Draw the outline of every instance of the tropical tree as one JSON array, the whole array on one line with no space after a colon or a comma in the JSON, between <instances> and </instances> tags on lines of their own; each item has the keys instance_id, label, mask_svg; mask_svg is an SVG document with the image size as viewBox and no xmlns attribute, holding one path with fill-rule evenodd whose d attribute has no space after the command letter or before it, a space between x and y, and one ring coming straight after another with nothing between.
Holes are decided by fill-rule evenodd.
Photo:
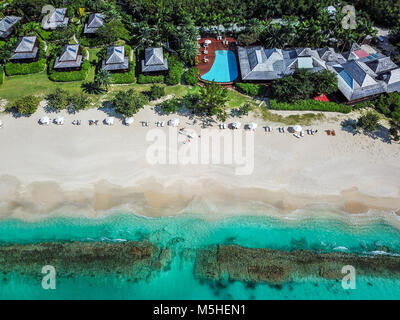
<instances>
[{"instance_id":1,"label":"tropical tree","mask_svg":"<svg viewBox=\"0 0 400 320\"><path fill-rule=\"evenodd\" d=\"M95 77L95 82L97 82L101 88L102 87L104 87L108 92L108 86L110 85L111 81L111 75L107 70L101 69L97 72L97 73Z\"/></svg>"},{"instance_id":2,"label":"tropical tree","mask_svg":"<svg viewBox=\"0 0 400 320\"><path fill-rule=\"evenodd\" d=\"M378 126L379 122L379 116L374 112L370 111L360 117L357 122L357 127L363 129L366 133L371 133L375 132Z\"/></svg>"},{"instance_id":3,"label":"tropical tree","mask_svg":"<svg viewBox=\"0 0 400 320\"><path fill-rule=\"evenodd\" d=\"M14 102L13 107L22 115L30 115L34 113L37 109L40 101L40 99L32 95L22 97L18 99Z\"/></svg>"},{"instance_id":4,"label":"tropical tree","mask_svg":"<svg viewBox=\"0 0 400 320\"><path fill-rule=\"evenodd\" d=\"M147 102L148 101L144 95L135 91L134 89L130 89L127 91L121 91L117 93L115 97L112 101L112 105L114 106L116 112L121 114L126 117L130 117L137 113L141 109L142 109Z\"/></svg>"},{"instance_id":5,"label":"tropical tree","mask_svg":"<svg viewBox=\"0 0 400 320\"><path fill-rule=\"evenodd\" d=\"M222 121L226 121L228 115L226 111L226 104L228 100L228 90L219 85L214 81L210 83L206 83L205 86L200 89L200 97L198 105L198 110L200 113L204 113L208 116L216 116L218 120Z\"/></svg>"}]
</instances>

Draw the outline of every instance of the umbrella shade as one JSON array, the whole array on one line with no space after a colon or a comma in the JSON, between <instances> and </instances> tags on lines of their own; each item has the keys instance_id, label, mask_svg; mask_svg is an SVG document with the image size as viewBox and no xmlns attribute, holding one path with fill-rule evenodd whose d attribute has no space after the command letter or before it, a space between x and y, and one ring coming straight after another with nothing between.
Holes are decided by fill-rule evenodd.
<instances>
[{"instance_id":1,"label":"umbrella shade","mask_svg":"<svg viewBox=\"0 0 400 320\"><path fill-rule=\"evenodd\" d=\"M45 116L44 118L43 116L40 120L40 123L43 124L49 124L50 120L49 117Z\"/></svg>"},{"instance_id":2,"label":"umbrella shade","mask_svg":"<svg viewBox=\"0 0 400 320\"><path fill-rule=\"evenodd\" d=\"M301 132L302 131L302 127L299 125L295 125L293 128L294 131L297 132Z\"/></svg>"},{"instance_id":3,"label":"umbrella shade","mask_svg":"<svg viewBox=\"0 0 400 320\"><path fill-rule=\"evenodd\" d=\"M174 126L178 126L180 122L178 118L175 118L170 120L170 125Z\"/></svg>"},{"instance_id":4,"label":"umbrella shade","mask_svg":"<svg viewBox=\"0 0 400 320\"><path fill-rule=\"evenodd\" d=\"M211 44L211 40L207 39L203 42L206 44Z\"/></svg>"},{"instance_id":5,"label":"umbrella shade","mask_svg":"<svg viewBox=\"0 0 400 320\"><path fill-rule=\"evenodd\" d=\"M60 116L57 116L54 121L55 121L56 124L63 124L64 122L64 117Z\"/></svg>"},{"instance_id":6,"label":"umbrella shade","mask_svg":"<svg viewBox=\"0 0 400 320\"><path fill-rule=\"evenodd\" d=\"M248 124L248 128L252 130L256 129L257 128L257 124L253 122L252 122Z\"/></svg>"},{"instance_id":7,"label":"umbrella shade","mask_svg":"<svg viewBox=\"0 0 400 320\"><path fill-rule=\"evenodd\" d=\"M109 125L113 125L114 123L114 117L107 117L105 120L106 124Z\"/></svg>"},{"instance_id":8,"label":"umbrella shade","mask_svg":"<svg viewBox=\"0 0 400 320\"><path fill-rule=\"evenodd\" d=\"M129 118L125 118L125 124L129 125L134 123L134 118L132 117L127 117Z\"/></svg>"},{"instance_id":9,"label":"umbrella shade","mask_svg":"<svg viewBox=\"0 0 400 320\"><path fill-rule=\"evenodd\" d=\"M241 123L239 122L234 122L233 124L232 122L232 127L238 129L241 127Z\"/></svg>"}]
</instances>

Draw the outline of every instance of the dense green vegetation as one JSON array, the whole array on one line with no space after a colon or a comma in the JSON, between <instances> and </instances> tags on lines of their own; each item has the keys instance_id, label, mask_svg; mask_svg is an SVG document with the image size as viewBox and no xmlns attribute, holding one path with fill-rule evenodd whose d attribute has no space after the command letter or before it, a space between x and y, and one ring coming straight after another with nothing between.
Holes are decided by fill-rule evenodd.
<instances>
[{"instance_id":1,"label":"dense green vegetation","mask_svg":"<svg viewBox=\"0 0 400 320\"><path fill-rule=\"evenodd\" d=\"M151 86L150 89L149 93L148 93L150 100L155 100L159 99L164 96L165 96L165 87L163 86L154 84L154 85Z\"/></svg>"},{"instance_id":2,"label":"dense green vegetation","mask_svg":"<svg viewBox=\"0 0 400 320\"><path fill-rule=\"evenodd\" d=\"M0 66L0 85L3 84L4 78L4 71L2 66Z\"/></svg>"},{"instance_id":3,"label":"dense green vegetation","mask_svg":"<svg viewBox=\"0 0 400 320\"><path fill-rule=\"evenodd\" d=\"M199 69L196 67L190 67L184 74L184 80L187 85L196 85L198 82L199 73Z\"/></svg>"},{"instance_id":4,"label":"dense green vegetation","mask_svg":"<svg viewBox=\"0 0 400 320\"><path fill-rule=\"evenodd\" d=\"M14 63L10 62L5 65L5 71L7 75L8 76L19 75L23 75L41 72L45 70L46 64L46 60L47 59L43 58L37 61L29 63Z\"/></svg>"},{"instance_id":5,"label":"dense green vegetation","mask_svg":"<svg viewBox=\"0 0 400 320\"><path fill-rule=\"evenodd\" d=\"M357 122L357 128L361 128L364 132L368 133L372 133L376 131L379 123L379 116L374 112L371 112L371 111L359 117L358 121Z\"/></svg>"},{"instance_id":6,"label":"dense green vegetation","mask_svg":"<svg viewBox=\"0 0 400 320\"><path fill-rule=\"evenodd\" d=\"M138 77L138 83L141 84L158 83L163 83L164 81L164 76L162 75L158 75L154 76L141 74Z\"/></svg>"},{"instance_id":7,"label":"dense green vegetation","mask_svg":"<svg viewBox=\"0 0 400 320\"><path fill-rule=\"evenodd\" d=\"M30 115L34 113L37 109L40 101L39 98L35 97L36 96L28 95L30 96L25 96L20 98L13 103L12 108L14 108L22 115Z\"/></svg>"},{"instance_id":8,"label":"dense green vegetation","mask_svg":"<svg viewBox=\"0 0 400 320\"><path fill-rule=\"evenodd\" d=\"M270 108L274 110L289 110L312 111L319 111L334 112L349 113L352 111L352 107L348 105L339 104L331 102L326 102L318 101L310 99L302 100L297 100L293 102L289 103L285 102L278 102L272 98L270 101Z\"/></svg>"},{"instance_id":9,"label":"dense green vegetation","mask_svg":"<svg viewBox=\"0 0 400 320\"><path fill-rule=\"evenodd\" d=\"M291 102L304 99L309 99L319 93L330 94L338 90L338 82L337 77L334 73L327 70L311 73L307 70L303 69L297 69L293 75L278 79L272 83L271 88L272 97L283 102Z\"/></svg>"},{"instance_id":10,"label":"dense green vegetation","mask_svg":"<svg viewBox=\"0 0 400 320\"><path fill-rule=\"evenodd\" d=\"M250 96L262 96L265 94L266 90L266 89L265 85L261 85L250 83L239 83L239 82L234 85L239 89L239 91Z\"/></svg>"},{"instance_id":11,"label":"dense green vegetation","mask_svg":"<svg viewBox=\"0 0 400 320\"><path fill-rule=\"evenodd\" d=\"M148 100L144 94L138 92L133 89L129 89L128 91L119 91L116 95L114 99L112 100L112 104L117 112L121 114L126 117L130 117L137 113L138 111L144 107Z\"/></svg>"},{"instance_id":12,"label":"dense green vegetation","mask_svg":"<svg viewBox=\"0 0 400 320\"><path fill-rule=\"evenodd\" d=\"M73 94L67 91L60 88L56 88L51 94L49 94L46 98L49 104L52 108L61 110L62 109L66 109L67 107L71 107L77 111L82 110L88 107L91 101L87 95L76 93Z\"/></svg>"},{"instance_id":13,"label":"dense green vegetation","mask_svg":"<svg viewBox=\"0 0 400 320\"><path fill-rule=\"evenodd\" d=\"M172 54L171 54L167 56L168 62L169 71L168 74L165 79L165 83L168 85L176 85L180 83L181 82L181 78L184 70L183 68L183 64L176 55Z\"/></svg>"}]
</instances>

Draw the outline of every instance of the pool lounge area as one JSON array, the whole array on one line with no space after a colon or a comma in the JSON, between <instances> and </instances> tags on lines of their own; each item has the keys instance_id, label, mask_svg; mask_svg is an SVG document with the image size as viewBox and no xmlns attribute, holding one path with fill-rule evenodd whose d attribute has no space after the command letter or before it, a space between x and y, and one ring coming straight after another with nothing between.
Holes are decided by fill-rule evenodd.
<instances>
[{"instance_id":1,"label":"pool lounge area","mask_svg":"<svg viewBox=\"0 0 400 320\"><path fill-rule=\"evenodd\" d=\"M213 80L218 83L226 85L231 85L239 77L239 71L235 51L236 42L234 38L226 38L227 42L226 44L225 40L218 40L211 38L204 38L198 41L200 51L198 56L199 62L197 66L200 71L200 75L199 80L204 82L213 81ZM207 46L204 46L205 41L208 41Z\"/></svg>"}]
</instances>

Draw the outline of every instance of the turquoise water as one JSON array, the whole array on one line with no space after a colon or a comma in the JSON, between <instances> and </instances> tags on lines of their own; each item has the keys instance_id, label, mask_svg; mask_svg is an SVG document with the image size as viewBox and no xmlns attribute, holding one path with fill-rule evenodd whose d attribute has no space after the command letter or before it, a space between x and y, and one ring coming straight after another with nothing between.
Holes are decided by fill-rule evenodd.
<instances>
[{"instance_id":1,"label":"turquoise water","mask_svg":"<svg viewBox=\"0 0 400 320\"><path fill-rule=\"evenodd\" d=\"M236 58L234 52L230 50L215 50L216 57L212 66L210 70L205 74L201 78L208 81L223 82L231 82L235 80L238 76L238 70Z\"/></svg>"},{"instance_id":2,"label":"turquoise water","mask_svg":"<svg viewBox=\"0 0 400 320\"><path fill-rule=\"evenodd\" d=\"M57 279L57 290L43 290L38 280L9 274L1 279L0 299L238 299L400 299L400 280L357 276L356 290L343 290L339 281L309 278L277 288L265 284L250 288L245 283L235 282L224 288L201 282L193 277L193 261L187 259L182 260L179 254L183 249L192 248L196 249L213 244L236 244L249 247L265 247L282 250L301 249L309 249L328 252L340 250L370 254L382 247L390 248L390 253L400 254L400 235L399 231L380 220L362 227L356 227L334 220L318 220L286 221L265 217L234 217L211 221L204 220L199 216L192 215L151 219L129 214L121 214L99 219L75 218L54 218L32 223L10 220L0 222L0 243L28 243L69 240L82 241L116 241L148 239L161 247L172 246L177 253L169 270L158 274L150 281L131 282L119 276L113 276L88 278Z\"/></svg>"}]
</instances>

